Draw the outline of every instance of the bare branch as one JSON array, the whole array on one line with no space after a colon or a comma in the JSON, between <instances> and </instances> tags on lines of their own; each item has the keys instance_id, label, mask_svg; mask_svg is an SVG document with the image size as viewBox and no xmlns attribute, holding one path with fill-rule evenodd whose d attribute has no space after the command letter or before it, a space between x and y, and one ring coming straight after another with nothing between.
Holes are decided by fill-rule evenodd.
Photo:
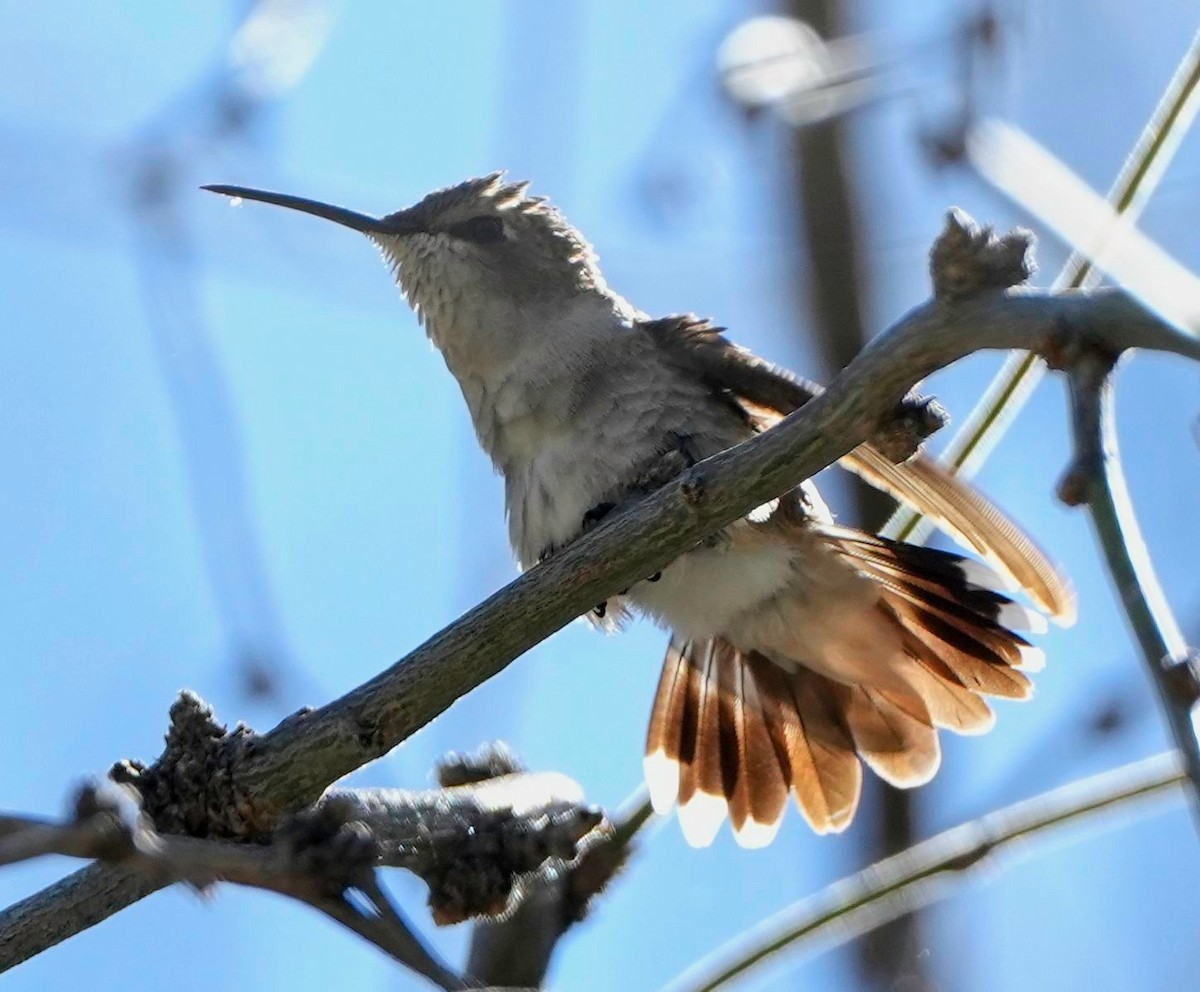
<instances>
[{"instance_id":1,"label":"bare branch","mask_svg":"<svg viewBox=\"0 0 1200 992\"><path fill-rule=\"evenodd\" d=\"M1121 467L1114 415L1112 380L1117 363L1114 355L1083 346L1072 349L1059 360L1066 363L1071 396L1075 445L1074 459L1058 486L1059 497L1070 506L1088 505L1099 544L1154 686L1191 783L1191 807L1196 825L1200 829L1200 747L1193 721L1193 712L1200 695L1200 686L1193 663L1194 655L1187 645L1156 576L1138 525Z\"/></svg>"},{"instance_id":2,"label":"bare branch","mask_svg":"<svg viewBox=\"0 0 1200 992\"><path fill-rule=\"evenodd\" d=\"M1163 792L1188 781L1178 767L1177 754L1158 755L1054 790L994 812L940 834L839 881L788 908L726 945L669 984L670 992L712 992L784 951L799 953L820 944L822 950L838 946L901 915L950 896L971 877L974 869L984 863L995 868L995 856L1023 839L1040 836L1056 827Z\"/></svg>"},{"instance_id":3,"label":"bare branch","mask_svg":"<svg viewBox=\"0 0 1200 992\"><path fill-rule=\"evenodd\" d=\"M645 790L640 788L623 806L615 822L593 832L579 847L579 854L571 861L548 862L537 874L522 880L514 909L499 919L477 921L473 931L468 962L468 973L495 986L541 988L545 982L554 951L565 934L586 916L591 903L622 870L631 856L634 837L653 814Z\"/></svg>"},{"instance_id":4,"label":"bare branch","mask_svg":"<svg viewBox=\"0 0 1200 992\"><path fill-rule=\"evenodd\" d=\"M379 883L376 873L364 877L356 887L360 896L367 900L373 912L369 914L362 912L344 896L323 899L317 906L323 912L443 988L456 989L475 988L476 984L468 977L459 977L435 955L413 930L401 912L395 906Z\"/></svg>"},{"instance_id":5,"label":"bare branch","mask_svg":"<svg viewBox=\"0 0 1200 992\"><path fill-rule=\"evenodd\" d=\"M313 803L331 783L391 749L531 647L597 603L662 568L701 539L809 477L873 436L919 380L969 354L984 349L1022 349L1053 356L1081 337L1112 353L1140 347L1200 359L1200 342L1162 320L1129 295L1114 289L1058 294L1022 289L988 289L964 298L936 298L915 309L863 350L824 392L769 431L698 464L644 500L613 514L587 535L514 581L375 678L318 710L297 714L263 736L238 731L206 752L218 769L222 800L213 810L216 821L244 836L267 835L282 816ZM87 924L69 924L53 931L59 940ZM90 923L106 914L92 903L86 907ZM27 953L40 949L27 935L18 940ZM187 762L177 762L175 776L189 771ZM0 929L0 947L15 937ZM164 794L172 795L176 783L163 783ZM0 958L0 969L17 961ZM238 822L226 823L233 810Z\"/></svg>"},{"instance_id":6,"label":"bare branch","mask_svg":"<svg viewBox=\"0 0 1200 992\"><path fill-rule=\"evenodd\" d=\"M288 820L271 845L254 845L159 834L141 813L134 790L124 787L87 785L79 791L71 817L62 822L12 815L0 817L0 865L52 854L114 862L164 881L184 881L201 890L223 880L278 893L308 904L341 924L445 990L467 989L468 983L438 960L390 903L374 876L380 849L368 825L348 817L346 804L329 803ZM369 905L365 909L347 896L356 891Z\"/></svg>"},{"instance_id":7,"label":"bare branch","mask_svg":"<svg viewBox=\"0 0 1200 992\"><path fill-rule=\"evenodd\" d=\"M359 790L331 792L321 805L334 804L368 825L380 843L380 864L408 869L429 884L429 902L435 921L445 926L474 917L500 915L508 911L519 896L522 877L549 864L571 863L598 830L607 830L601 811L583 804L580 787L564 775L546 773L508 775L485 783L419 792L399 790Z\"/></svg>"},{"instance_id":8,"label":"bare branch","mask_svg":"<svg viewBox=\"0 0 1200 992\"><path fill-rule=\"evenodd\" d=\"M0 912L0 973L15 966L72 936L95 925L162 888L166 884L125 866L93 863Z\"/></svg>"},{"instance_id":9,"label":"bare branch","mask_svg":"<svg viewBox=\"0 0 1200 992\"><path fill-rule=\"evenodd\" d=\"M397 790L338 791L328 794L318 806L284 820L269 844L234 843L158 833L139 809L132 787L84 788L72 816L64 822L14 815L0 816L0 865L50 854L99 859L139 873L159 885L182 880L201 888L221 880L270 890L308 903L445 989L466 985L433 956L386 897L375 875L376 866L399 866L414 871L428 882L434 916L443 923L505 910L520 876L537 870L550 859L569 863L579 855L581 841L603 821L600 812L582 805L578 785L561 775L515 774L482 784L416 792Z\"/></svg>"}]
</instances>

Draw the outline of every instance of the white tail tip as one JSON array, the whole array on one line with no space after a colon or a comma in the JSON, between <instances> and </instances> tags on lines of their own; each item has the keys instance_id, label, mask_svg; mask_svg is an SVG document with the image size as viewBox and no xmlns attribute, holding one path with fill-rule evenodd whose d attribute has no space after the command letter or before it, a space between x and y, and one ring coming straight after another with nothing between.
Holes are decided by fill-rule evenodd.
<instances>
[{"instance_id":1,"label":"white tail tip","mask_svg":"<svg viewBox=\"0 0 1200 992\"><path fill-rule=\"evenodd\" d=\"M723 797L697 791L687 803L679 807L678 814L681 829L688 844L695 848L705 848L711 845L727 815L727 804Z\"/></svg>"},{"instance_id":2,"label":"white tail tip","mask_svg":"<svg viewBox=\"0 0 1200 992\"><path fill-rule=\"evenodd\" d=\"M659 815L667 815L678 799L679 776L679 766L677 762L668 757L665 752L658 750L644 756L643 760L644 776L653 809Z\"/></svg>"}]
</instances>

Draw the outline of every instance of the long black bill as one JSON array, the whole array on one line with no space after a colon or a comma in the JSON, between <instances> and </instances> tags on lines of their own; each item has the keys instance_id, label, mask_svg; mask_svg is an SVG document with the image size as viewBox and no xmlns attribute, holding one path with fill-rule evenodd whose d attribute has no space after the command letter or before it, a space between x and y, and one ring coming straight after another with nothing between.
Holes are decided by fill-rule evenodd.
<instances>
[{"instance_id":1,"label":"long black bill","mask_svg":"<svg viewBox=\"0 0 1200 992\"><path fill-rule=\"evenodd\" d=\"M236 186L216 184L201 186L202 189L234 198L258 201L300 211L329 220L365 234L378 234L401 235L418 233L424 229L413 219L404 216L403 212L383 218L377 218L318 201L292 195Z\"/></svg>"}]
</instances>

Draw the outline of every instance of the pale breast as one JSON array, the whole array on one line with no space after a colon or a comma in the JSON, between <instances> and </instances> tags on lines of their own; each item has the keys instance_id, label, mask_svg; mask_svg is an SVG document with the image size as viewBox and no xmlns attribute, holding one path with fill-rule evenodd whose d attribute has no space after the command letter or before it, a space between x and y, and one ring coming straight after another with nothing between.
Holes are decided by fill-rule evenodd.
<instances>
[{"instance_id":1,"label":"pale breast","mask_svg":"<svg viewBox=\"0 0 1200 992\"><path fill-rule=\"evenodd\" d=\"M723 540L712 547L701 547L682 556L664 570L655 582L640 582L629 591L629 600L639 610L684 638L703 639L728 631L738 618L774 596L794 579L792 550L785 546L738 548Z\"/></svg>"},{"instance_id":2,"label":"pale breast","mask_svg":"<svg viewBox=\"0 0 1200 992\"><path fill-rule=\"evenodd\" d=\"M580 533L585 515L603 502L619 503L631 488L642 488L666 454L686 447L691 457L704 458L750 434L746 421L701 382L688 378L664 361L651 340L627 327L588 347L569 354L560 352L552 374L531 389L527 378L520 393L527 408L511 407L502 425L504 458L497 461L505 475L511 541L523 565L529 566L550 546L562 546ZM504 396L495 396L495 410L505 410Z\"/></svg>"},{"instance_id":3,"label":"pale breast","mask_svg":"<svg viewBox=\"0 0 1200 992\"><path fill-rule=\"evenodd\" d=\"M637 466L653 457L655 440L647 436L623 446L596 441L581 432L573 432L542 441L534 455L514 465L505 473L510 539L522 565L528 567L550 548L564 546L581 531L586 515L605 501L611 501L615 490L636 474Z\"/></svg>"}]
</instances>

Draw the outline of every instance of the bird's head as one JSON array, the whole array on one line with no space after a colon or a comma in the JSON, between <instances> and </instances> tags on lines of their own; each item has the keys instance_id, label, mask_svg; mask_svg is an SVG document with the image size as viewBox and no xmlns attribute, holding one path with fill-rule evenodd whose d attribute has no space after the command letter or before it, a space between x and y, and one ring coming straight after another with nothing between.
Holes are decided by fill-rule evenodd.
<instances>
[{"instance_id":1,"label":"bird's head","mask_svg":"<svg viewBox=\"0 0 1200 992\"><path fill-rule=\"evenodd\" d=\"M367 235L380 248L402 291L436 345L451 359L454 352L509 352L521 343L517 338L551 322L546 317L569 310L582 296L609 296L591 246L545 198L528 196L528 183L507 184L499 172L430 193L414 206L377 218L305 198L234 186L207 186L203 188L229 196L271 203L323 217Z\"/></svg>"}]
</instances>

